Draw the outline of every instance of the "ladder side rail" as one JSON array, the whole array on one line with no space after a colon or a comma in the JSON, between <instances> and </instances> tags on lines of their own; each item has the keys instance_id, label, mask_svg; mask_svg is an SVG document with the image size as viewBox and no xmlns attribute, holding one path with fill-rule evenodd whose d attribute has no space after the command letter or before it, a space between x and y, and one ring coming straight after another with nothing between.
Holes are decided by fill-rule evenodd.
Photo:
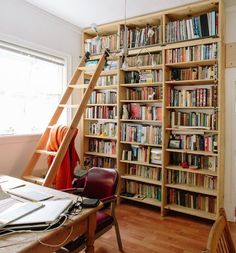
<instances>
[{"instance_id":1,"label":"ladder side rail","mask_svg":"<svg viewBox=\"0 0 236 253\"><path fill-rule=\"evenodd\" d=\"M48 126L52 126L52 125L56 124L61 114L64 109L63 107L57 107L57 108L53 115L46 129L40 138L36 146L35 150L42 149L44 149L48 140L50 132L50 128ZM33 169L37 163L41 155L42 154L36 153L34 152L29 161L21 176L22 177L27 176L32 174L33 170ZM78 68L84 65L87 57L84 55L81 60L78 66L69 83L69 85L76 85L80 76L82 72L81 70L78 70ZM72 87L67 87L67 88L59 103L59 104L66 103L70 97L73 91Z\"/></svg>"},{"instance_id":2,"label":"ladder side rail","mask_svg":"<svg viewBox=\"0 0 236 253\"><path fill-rule=\"evenodd\" d=\"M104 53L102 57L101 57L99 61L96 69L85 92L82 100L74 116L70 126L58 150L58 154L57 155L54 159L51 165L45 178L45 180L43 184L45 186L51 186L52 183L56 175L58 169L63 159L71 141L74 135L76 129L81 118L83 114L90 97L91 94L96 84L101 72L103 69L105 63L106 57L106 53Z\"/></svg>"}]
</instances>

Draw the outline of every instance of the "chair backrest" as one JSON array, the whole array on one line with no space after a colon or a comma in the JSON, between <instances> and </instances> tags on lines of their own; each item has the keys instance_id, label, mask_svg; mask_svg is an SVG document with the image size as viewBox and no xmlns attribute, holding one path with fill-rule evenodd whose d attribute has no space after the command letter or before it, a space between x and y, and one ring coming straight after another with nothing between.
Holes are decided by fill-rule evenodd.
<instances>
[{"instance_id":1,"label":"chair backrest","mask_svg":"<svg viewBox=\"0 0 236 253\"><path fill-rule=\"evenodd\" d=\"M115 195L119 179L119 175L117 170L115 169L92 167L88 172L85 181L85 185L83 195L89 198L95 198L102 199L110 197L114 195Z\"/></svg>"},{"instance_id":2,"label":"chair backrest","mask_svg":"<svg viewBox=\"0 0 236 253\"><path fill-rule=\"evenodd\" d=\"M206 253L236 253L230 231L225 212L223 208L221 208L220 211L218 219L215 222L212 227L208 238L207 248L208 249L202 252Z\"/></svg>"}]
</instances>

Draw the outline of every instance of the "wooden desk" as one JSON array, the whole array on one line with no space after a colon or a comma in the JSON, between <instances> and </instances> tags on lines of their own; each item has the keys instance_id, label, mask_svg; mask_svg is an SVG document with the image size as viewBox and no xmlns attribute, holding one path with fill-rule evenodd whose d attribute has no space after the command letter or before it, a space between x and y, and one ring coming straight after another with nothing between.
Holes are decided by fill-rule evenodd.
<instances>
[{"instance_id":1,"label":"wooden desk","mask_svg":"<svg viewBox=\"0 0 236 253\"><path fill-rule=\"evenodd\" d=\"M98 207L94 208L87 209L83 209L81 213L75 216L71 216L69 220L61 227L49 232L44 232L16 233L0 237L0 253L11 253L15 252L24 253L47 253L54 252L59 249L64 245L73 240L82 234L86 234L88 239L86 243L86 253L94 253L94 245L93 247L96 224L96 211L102 207L102 203ZM35 190L39 190L50 193L55 196L54 199L63 198L70 198L76 201L77 196L70 194L62 192L49 188L37 185L27 182L23 181L25 185L29 185L35 188ZM16 181L21 180L6 176L7 180ZM68 239L65 241L66 237Z\"/></svg>"}]
</instances>

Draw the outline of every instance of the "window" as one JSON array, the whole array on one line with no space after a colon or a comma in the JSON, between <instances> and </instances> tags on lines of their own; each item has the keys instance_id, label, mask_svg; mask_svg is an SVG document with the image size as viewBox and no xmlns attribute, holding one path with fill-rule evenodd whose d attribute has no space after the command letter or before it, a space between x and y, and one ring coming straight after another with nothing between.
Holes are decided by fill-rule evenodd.
<instances>
[{"instance_id":1,"label":"window","mask_svg":"<svg viewBox=\"0 0 236 253\"><path fill-rule=\"evenodd\" d=\"M43 132L52 116L61 97L65 82L66 72L64 59L62 59L37 52L6 43L0 42L0 116L1 120L0 127L0 135L5 134L26 134ZM64 122L67 115L63 115Z\"/></svg>"}]
</instances>

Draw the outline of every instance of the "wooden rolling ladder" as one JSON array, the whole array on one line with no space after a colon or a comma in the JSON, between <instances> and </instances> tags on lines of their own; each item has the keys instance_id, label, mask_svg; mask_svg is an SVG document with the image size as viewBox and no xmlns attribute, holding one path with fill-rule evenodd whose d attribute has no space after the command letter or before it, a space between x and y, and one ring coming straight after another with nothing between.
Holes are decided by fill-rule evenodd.
<instances>
[{"instance_id":1,"label":"wooden rolling ladder","mask_svg":"<svg viewBox=\"0 0 236 253\"><path fill-rule=\"evenodd\" d=\"M23 172L22 177L25 180L46 186L51 186L52 184L58 169L59 168L71 141L85 109L91 94L95 86L106 61L108 54L106 50L98 61L97 65L93 66L85 66L86 62L89 58L89 54L87 53L84 55L65 91L58 106L49 123L45 131L42 135L30 160ZM57 152L47 151L46 146L48 141L51 128L57 123L62 113L65 108L75 108L75 113L61 144ZM55 156L53 161L47 172L45 178L41 178L33 176L32 174L35 167L38 162L41 155L51 155ZM82 88L86 88L82 99L79 105L71 105L67 104L73 93L74 89L80 89ZM94 70L91 76L89 84L78 84L79 79L84 71L90 71Z\"/></svg>"}]
</instances>

